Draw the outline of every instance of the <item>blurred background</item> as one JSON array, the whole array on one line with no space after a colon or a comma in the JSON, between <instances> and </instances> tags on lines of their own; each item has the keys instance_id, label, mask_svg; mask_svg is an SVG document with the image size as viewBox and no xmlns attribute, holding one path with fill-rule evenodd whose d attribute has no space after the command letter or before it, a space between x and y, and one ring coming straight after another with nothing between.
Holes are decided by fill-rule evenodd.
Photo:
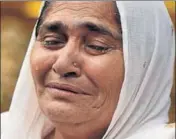
<instances>
[{"instance_id":1,"label":"blurred background","mask_svg":"<svg viewBox=\"0 0 176 139\"><path fill-rule=\"evenodd\" d=\"M8 1L4 2L1 2L1 112L8 111L11 101L16 83L19 73L28 45L34 25L36 21L41 3L40 1L30 1L32 2L27 1L19 2ZM172 103L170 111L170 122L175 122L175 82L174 84L171 95ZM165 3L168 9L170 15L172 19L174 25L175 27L175 2L173 1L167 1Z\"/></svg>"}]
</instances>

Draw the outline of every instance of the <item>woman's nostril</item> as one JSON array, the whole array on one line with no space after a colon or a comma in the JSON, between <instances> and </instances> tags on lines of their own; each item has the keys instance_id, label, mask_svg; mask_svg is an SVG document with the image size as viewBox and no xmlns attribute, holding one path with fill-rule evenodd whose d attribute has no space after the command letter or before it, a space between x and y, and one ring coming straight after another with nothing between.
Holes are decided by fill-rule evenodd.
<instances>
[{"instance_id":1,"label":"woman's nostril","mask_svg":"<svg viewBox=\"0 0 176 139\"><path fill-rule=\"evenodd\" d=\"M66 73L62 76L67 77L76 77L78 75L74 72L69 72L67 73Z\"/></svg>"}]
</instances>

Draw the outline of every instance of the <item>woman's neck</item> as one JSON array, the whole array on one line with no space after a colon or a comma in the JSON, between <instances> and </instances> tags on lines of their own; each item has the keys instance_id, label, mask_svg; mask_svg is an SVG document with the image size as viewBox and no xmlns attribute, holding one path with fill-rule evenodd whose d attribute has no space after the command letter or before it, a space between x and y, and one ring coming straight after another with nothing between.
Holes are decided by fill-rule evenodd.
<instances>
[{"instance_id":1,"label":"woman's neck","mask_svg":"<svg viewBox=\"0 0 176 139\"><path fill-rule=\"evenodd\" d=\"M50 139L101 139L105 133L106 131L106 129L103 130L101 129L95 131L91 129L95 128L93 127L86 128L86 126L76 127L78 126L74 127L66 127L62 126L62 128L59 127L55 129L55 131L53 137Z\"/></svg>"}]
</instances>

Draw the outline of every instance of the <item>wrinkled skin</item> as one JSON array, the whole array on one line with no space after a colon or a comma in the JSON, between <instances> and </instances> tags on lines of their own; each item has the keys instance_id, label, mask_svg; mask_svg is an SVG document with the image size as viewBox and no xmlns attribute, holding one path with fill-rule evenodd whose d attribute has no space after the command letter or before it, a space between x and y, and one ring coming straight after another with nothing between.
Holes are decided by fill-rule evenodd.
<instances>
[{"instance_id":1,"label":"wrinkled skin","mask_svg":"<svg viewBox=\"0 0 176 139\"><path fill-rule=\"evenodd\" d=\"M124 77L124 65L122 47L122 40L120 32L120 25L118 25L115 19L115 10L113 2L54 2L47 11L42 24L41 25L39 31L31 56L31 67L39 103L42 111L52 122L56 128L54 138L67 139L100 139L106 131L110 123L117 104ZM67 84L78 87L83 90L86 94L77 94L65 96L61 96L51 93L52 89L48 89L47 84L52 82L62 84ZM91 28L87 23L92 23L98 26L102 26L111 33L104 33ZM60 30L56 27L51 27L51 23L58 22L65 25ZM50 30L47 29L46 24L50 26ZM68 73L73 73L66 76L64 75ZM51 28L53 28L58 31L53 31ZM72 63L76 61L76 66Z\"/></svg>"}]
</instances>

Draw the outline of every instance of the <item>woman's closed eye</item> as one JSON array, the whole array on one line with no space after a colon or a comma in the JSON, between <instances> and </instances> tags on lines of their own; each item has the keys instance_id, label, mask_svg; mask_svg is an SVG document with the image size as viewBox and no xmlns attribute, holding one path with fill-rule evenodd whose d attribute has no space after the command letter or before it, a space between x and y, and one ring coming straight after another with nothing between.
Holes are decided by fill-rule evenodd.
<instances>
[{"instance_id":1,"label":"woman's closed eye","mask_svg":"<svg viewBox=\"0 0 176 139\"><path fill-rule=\"evenodd\" d=\"M86 45L85 48L88 53L92 55L99 55L104 54L109 51L112 50L112 47L107 46L93 45Z\"/></svg>"},{"instance_id":2,"label":"woman's closed eye","mask_svg":"<svg viewBox=\"0 0 176 139\"><path fill-rule=\"evenodd\" d=\"M42 40L42 45L48 49L57 49L62 48L65 42L64 40L56 37L47 37Z\"/></svg>"}]
</instances>

